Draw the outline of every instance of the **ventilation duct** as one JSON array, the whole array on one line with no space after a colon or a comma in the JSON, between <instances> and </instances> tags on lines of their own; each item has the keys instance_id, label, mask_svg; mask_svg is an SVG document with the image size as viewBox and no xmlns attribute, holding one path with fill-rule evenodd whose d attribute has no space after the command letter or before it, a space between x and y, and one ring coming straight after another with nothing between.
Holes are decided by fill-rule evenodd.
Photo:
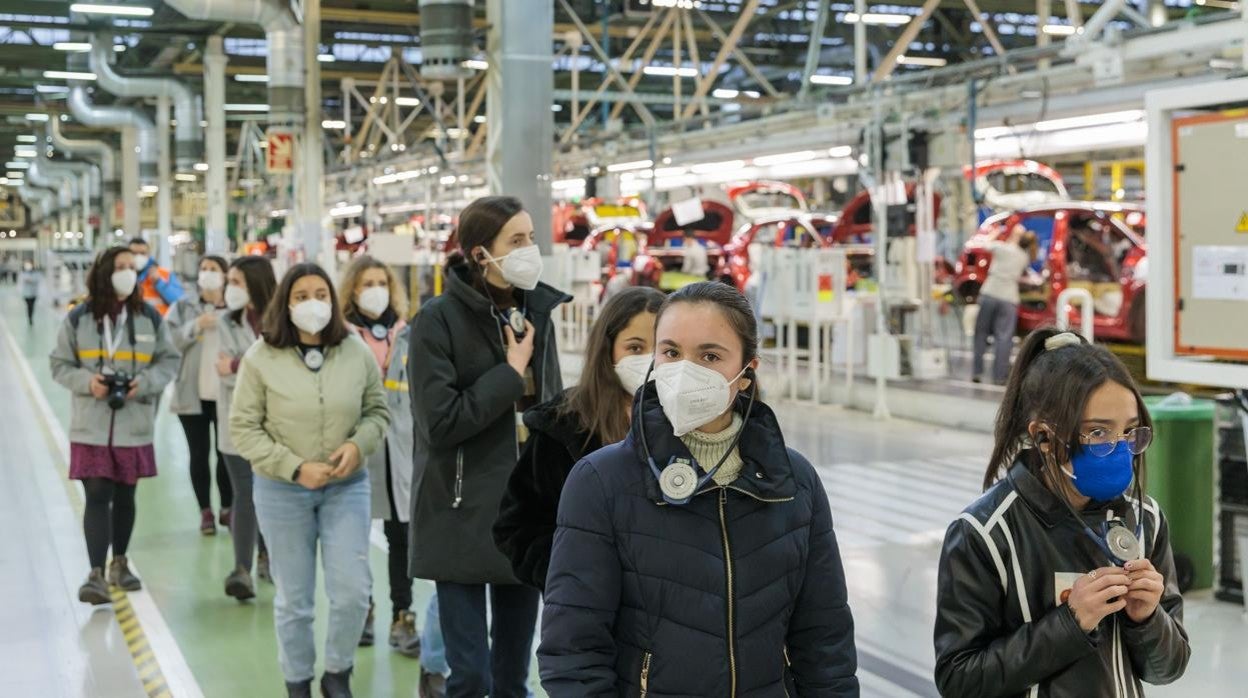
<instances>
[{"instance_id":1,"label":"ventilation duct","mask_svg":"<svg viewBox=\"0 0 1248 698\"><path fill-rule=\"evenodd\" d=\"M420 71L421 77L430 80L452 80L471 77L474 70L464 67L464 62L474 57L473 33L473 0L420 0L420 32L422 56Z\"/></svg>"},{"instance_id":2,"label":"ventilation duct","mask_svg":"<svg viewBox=\"0 0 1248 698\"><path fill-rule=\"evenodd\" d=\"M25 182L18 189L19 194L28 207L32 208L32 222L39 223L54 211L55 197L54 193L45 188L36 186Z\"/></svg>"},{"instance_id":3,"label":"ventilation duct","mask_svg":"<svg viewBox=\"0 0 1248 698\"><path fill-rule=\"evenodd\" d=\"M84 198L81 189L82 174L88 175L89 185L88 192L91 199L98 202L101 191L101 178L99 169L95 164L79 161L55 161L48 159L45 153L40 151L34 164L38 165L41 172L53 177L69 178L78 190L75 196L76 201Z\"/></svg>"},{"instance_id":4,"label":"ventilation duct","mask_svg":"<svg viewBox=\"0 0 1248 698\"><path fill-rule=\"evenodd\" d=\"M68 154L87 158L98 163L102 184L101 191L106 197L115 196L119 193L119 179L114 152L114 146L102 140L74 139L69 138L62 133L61 120L52 117L49 121L49 131L53 145L58 149Z\"/></svg>"},{"instance_id":5,"label":"ventilation duct","mask_svg":"<svg viewBox=\"0 0 1248 698\"><path fill-rule=\"evenodd\" d=\"M27 178L32 184L50 189L56 193L58 211L67 212L73 207L75 201L78 197L79 184L74 177L68 175L45 172L37 161L31 163L27 171Z\"/></svg>"},{"instance_id":6,"label":"ventilation duct","mask_svg":"<svg viewBox=\"0 0 1248 698\"><path fill-rule=\"evenodd\" d=\"M173 105L176 122L175 131L175 150L176 166L179 171L191 171L196 163L201 161L203 142L201 123L203 117L195 96L191 89L176 79L148 77L129 77L118 74L110 63L115 57L110 37L97 35L91 38L91 50L89 56L89 69L97 75L98 83L103 89L119 97L168 97Z\"/></svg>"},{"instance_id":7,"label":"ventilation duct","mask_svg":"<svg viewBox=\"0 0 1248 698\"><path fill-rule=\"evenodd\" d=\"M158 140L153 122L140 107L104 106L94 104L88 95L85 87L80 84L72 87L68 99L69 108L75 119L87 126L118 129L131 127L135 129L139 163L139 181L141 185L157 185Z\"/></svg>"},{"instance_id":8,"label":"ventilation duct","mask_svg":"<svg viewBox=\"0 0 1248 698\"><path fill-rule=\"evenodd\" d=\"M274 124L301 121L304 113L304 57L302 28L289 9L288 3L280 0L165 0L168 4L190 19L260 25L264 28L268 45L267 66L268 82L269 122Z\"/></svg>"}]
</instances>

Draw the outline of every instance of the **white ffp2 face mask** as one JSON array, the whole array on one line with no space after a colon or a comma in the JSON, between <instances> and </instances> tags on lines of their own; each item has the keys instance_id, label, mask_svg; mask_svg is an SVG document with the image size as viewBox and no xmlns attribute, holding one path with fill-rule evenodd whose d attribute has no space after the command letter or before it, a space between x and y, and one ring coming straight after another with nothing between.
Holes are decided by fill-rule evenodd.
<instances>
[{"instance_id":1,"label":"white ffp2 face mask","mask_svg":"<svg viewBox=\"0 0 1248 698\"><path fill-rule=\"evenodd\" d=\"M645 382L652 360L652 356L647 354L641 355L627 355L614 365L616 374L625 390L630 396L635 394Z\"/></svg>"},{"instance_id":2,"label":"white ffp2 face mask","mask_svg":"<svg viewBox=\"0 0 1248 698\"><path fill-rule=\"evenodd\" d=\"M202 291L216 291L221 289L224 285L224 275L218 271L201 271L197 280L197 286Z\"/></svg>"},{"instance_id":3,"label":"white ffp2 face mask","mask_svg":"<svg viewBox=\"0 0 1248 698\"><path fill-rule=\"evenodd\" d=\"M529 245L514 250L501 258L494 258L486 252L487 259L499 269L506 282L516 287L526 291L535 289L541 277L543 265L540 249L535 245Z\"/></svg>"},{"instance_id":4,"label":"white ffp2 face mask","mask_svg":"<svg viewBox=\"0 0 1248 698\"><path fill-rule=\"evenodd\" d=\"M390 293L388 287L373 286L366 289L360 293L357 299L357 307L372 317L380 317L390 306Z\"/></svg>"},{"instance_id":5,"label":"white ffp2 face mask","mask_svg":"<svg viewBox=\"0 0 1248 698\"><path fill-rule=\"evenodd\" d=\"M136 270L141 271L145 270L150 262L150 258L148 255L134 254L133 259Z\"/></svg>"},{"instance_id":6,"label":"white ffp2 face mask","mask_svg":"<svg viewBox=\"0 0 1248 698\"><path fill-rule=\"evenodd\" d=\"M310 299L291 306L291 320L297 328L308 334L318 334L329 324L333 313L332 306L327 302L315 299Z\"/></svg>"},{"instance_id":7,"label":"white ffp2 face mask","mask_svg":"<svg viewBox=\"0 0 1248 698\"><path fill-rule=\"evenodd\" d=\"M232 311L236 311L242 309L247 306L250 301L249 293L246 289L232 284L225 289L225 302L228 309Z\"/></svg>"},{"instance_id":8,"label":"white ffp2 face mask","mask_svg":"<svg viewBox=\"0 0 1248 698\"><path fill-rule=\"evenodd\" d=\"M111 276L111 282L114 289L118 296L122 298L128 298L134 291L137 284L137 272L132 269L116 270Z\"/></svg>"},{"instance_id":9,"label":"white ffp2 face mask","mask_svg":"<svg viewBox=\"0 0 1248 698\"><path fill-rule=\"evenodd\" d=\"M675 436L680 437L714 420L725 413L730 406L732 397L730 385L743 375L748 366L729 382L718 372L687 360L658 365L654 371L657 393L665 414L672 426Z\"/></svg>"}]
</instances>

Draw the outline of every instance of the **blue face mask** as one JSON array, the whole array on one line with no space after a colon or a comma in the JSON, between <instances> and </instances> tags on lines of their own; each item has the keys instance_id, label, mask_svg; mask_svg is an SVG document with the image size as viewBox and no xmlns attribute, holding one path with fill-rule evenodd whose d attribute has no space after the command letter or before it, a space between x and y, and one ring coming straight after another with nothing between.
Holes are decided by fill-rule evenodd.
<instances>
[{"instance_id":1,"label":"blue face mask","mask_svg":"<svg viewBox=\"0 0 1248 698\"><path fill-rule=\"evenodd\" d=\"M1134 457L1126 441L1119 441L1110 455L1101 457L1092 454L1085 448L1080 447L1072 457L1073 474L1068 473L1072 478L1074 486L1081 494L1097 501L1110 501L1123 494L1131 484L1134 473L1133 468Z\"/></svg>"}]
</instances>

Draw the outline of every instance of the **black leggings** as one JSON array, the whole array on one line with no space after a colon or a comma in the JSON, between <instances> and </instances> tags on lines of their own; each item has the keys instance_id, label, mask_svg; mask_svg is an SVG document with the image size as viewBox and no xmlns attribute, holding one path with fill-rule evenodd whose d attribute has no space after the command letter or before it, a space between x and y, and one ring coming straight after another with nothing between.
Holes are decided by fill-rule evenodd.
<instances>
[{"instance_id":1,"label":"black leggings","mask_svg":"<svg viewBox=\"0 0 1248 698\"><path fill-rule=\"evenodd\" d=\"M392 606L392 620L397 620L400 613L410 610L413 602L412 586L413 579L408 572L409 525L400 521L397 513L394 509L395 498L394 494L391 461L387 444L383 442L381 448L385 449L386 457L386 476L387 500L390 504L391 517L383 522L383 529L388 545L388 574L390 589L390 598Z\"/></svg>"},{"instance_id":2,"label":"black leggings","mask_svg":"<svg viewBox=\"0 0 1248 698\"><path fill-rule=\"evenodd\" d=\"M211 494L212 474L210 466L210 457L213 450L212 437L216 424L216 403L212 401L201 401L201 413L197 415L179 415L186 436L190 455L190 474L193 488L200 509L211 509ZM223 510L232 506L233 492L226 464L220 452L216 450L216 477L220 500L220 505Z\"/></svg>"},{"instance_id":3,"label":"black leggings","mask_svg":"<svg viewBox=\"0 0 1248 698\"><path fill-rule=\"evenodd\" d=\"M135 503L136 486L121 484L105 478L87 478L82 481L86 498L83 522L83 527L91 568L104 568L111 542L114 557L126 555L136 516Z\"/></svg>"},{"instance_id":4,"label":"black leggings","mask_svg":"<svg viewBox=\"0 0 1248 698\"><path fill-rule=\"evenodd\" d=\"M24 298L27 308L28 324L33 325L34 316L37 300L37 298Z\"/></svg>"}]
</instances>

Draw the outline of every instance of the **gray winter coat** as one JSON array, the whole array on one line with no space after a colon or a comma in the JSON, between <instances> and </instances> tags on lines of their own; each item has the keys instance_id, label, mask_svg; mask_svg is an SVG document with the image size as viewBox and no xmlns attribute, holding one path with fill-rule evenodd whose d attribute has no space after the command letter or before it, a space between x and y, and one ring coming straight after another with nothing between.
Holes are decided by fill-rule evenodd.
<instances>
[{"instance_id":1,"label":"gray winter coat","mask_svg":"<svg viewBox=\"0 0 1248 698\"><path fill-rule=\"evenodd\" d=\"M129 315L119 329L123 337L112 359L107 358L103 324L95 321L86 302L72 309L62 324L55 348L50 356L52 378L72 392L72 409L69 439L74 443L97 446L135 447L152 444L156 411L163 390L173 379L179 363L179 353L171 341L168 327L155 309L143 303L137 316ZM139 384L136 396L127 400L121 409L113 411L105 400L94 397L90 390L93 375L104 372L106 368L136 376Z\"/></svg>"},{"instance_id":2,"label":"gray winter coat","mask_svg":"<svg viewBox=\"0 0 1248 698\"><path fill-rule=\"evenodd\" d=\"M415 318L408 357L408 371L413 413L414 470L425 470L412 499L410 573L416 578L459 583L519 584L506 557L495 547L492 532L506 485L518 457L515 404L524 394L524 380L507 362L501 331L492 302L465 281L466 266L451 269L446 293L426 304ZM551 312L571 297L541 283L526 295L527 314L535 329L534 367L538 403L551 400L563 390Z\"/></svg>"},{"instance_id":3,"label":"gray winter coat","mask_svg":"<svg viewBox=\"0 0 1248 698\"><path fill-rule=\"evenodd\" d=\"M169 326L172 341L182 356L181 362L174 386L170 409L176 415L198 415L202 413L201 397L199 393L199 371L202 360L214 362L217 357L203 357L202 333L197 326L197 321L203 314L219 311L212 304L201 301L198 297L189 296L175 302L166 314L165 319Z\"/></svg>"},{"instance_id":4,"label":"gray winter coat","mask_svg":"<svg viewBox=\"0 0 1248 698\"><path fill-rule=\"evenodd\" d=\"M248 323L244 314L240 315L241 322L234 322L233 311L219 311L218 330L220 334L220 351L240 362L247 351L259 338ZM227 455L240 456L230 434L229 420L231 403L238 376L237 372L221 377L217 405L217 441L220 452Z\"/></svg>"},{"instance_id":5,"label":"gray winter coat","mask_svg":"<svg viewBox=\"0 0 1248 698\"><path fill-rule=\"evenodd\" d=\"M394 337L389 364L384 370L383 380L390 419L383 446L370 456L367 463L371 479L372 495L371 515L373 519L389 520L395 512L399 521L406 523L410 520L410 507L413 477L412 451L413 447L411 398L409 390L407 364L409 349L411 326L406 324Z\"/></svg>"}]
</instances>

